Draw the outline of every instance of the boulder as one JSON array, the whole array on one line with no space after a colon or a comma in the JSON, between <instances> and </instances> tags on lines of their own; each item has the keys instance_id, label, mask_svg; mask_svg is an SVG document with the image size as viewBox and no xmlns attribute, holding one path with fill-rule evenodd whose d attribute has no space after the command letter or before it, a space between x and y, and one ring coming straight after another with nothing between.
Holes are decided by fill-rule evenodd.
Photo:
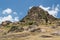
<instances>
[{"instance_id":1,"label":"boulder","mask_svg":"<svg viewBox=\"0 0 60 40\"><path fill-rule=\"evenodd\" d=\"M54 32L50 35L60 36L60 30Z\"/></svg>"},{"instance_id":2,"label":"boulder","mask_svg":"<svg viewBox=\"0 0 60 40\"><path fill-rule=\"evenodd\" d=\"M49 26L53 29L59 28L58 27L58 26Z\"/></svg>"},{"instance_id":3,"label":"boulder","mask_svg":"<svg viewBox=\"0 0 60 40\"><path fill-rule=\"evenodd\" d=\"M17 28L16 32L20 32L24 31L24 28L22 27L18 27L18 30Z\"/></svg>"},{"instance_id":4,"label":"boulder","mask_svg":"<svg viewBox=\"0 0 60 40\"><path fill-rule=\"evenodd\" d=\"M41 32L43 33L46 32L46 29L41 28Z\"/></svg>"},{"instance_id":5,"label":"boulder","mask_svg":"<svg viewBox=\"0 0 60 40\"><path fill-rule=\"evenodd\" d=\"M41 31L39 27L38 29L38 26L34 25L29 25L26 29L26 31L33 32L40 32Z\"/></svg>"},{"instance_id":6,"label":"boulder","mask_svg":"<svg viewBox=\"0 0 60 40\"><path fill-rule=\"evenodd\" d=\"M20 32L24 31L24 28L23 27L13 26L12 26L10 30L9 29L8 33L11 32Z\"/></svg>"},{"instance_id":7,"label":"boulder","mask_svg":"<svg viewBox=\"0 0 60 40\"><path fill-rule=\"evenodd\" d=\"M37 26L35 25L30 25L25 29L28 31L30 31L37 28Z\"/></svg>"},{"instance_id":8,"label":"boulder","mask_svg":"<svg viewBox=\"0 0 60 40\"><path fill-rule=\"evenodd\" d=\"M40 28L38 28L30 30L30 32L41 32Z\"/></svg>"},{"instance_id":9,"label":"boulder","mask_svg":"<svg viewBox=\"0 0 60 40\"><path fill-rule=\"evenodd\" d=\"M1 25L5 26L11 24L9 23L13 23L10 21L4 21L4 23L3 21Z\"/></svg>"}]
</instances>

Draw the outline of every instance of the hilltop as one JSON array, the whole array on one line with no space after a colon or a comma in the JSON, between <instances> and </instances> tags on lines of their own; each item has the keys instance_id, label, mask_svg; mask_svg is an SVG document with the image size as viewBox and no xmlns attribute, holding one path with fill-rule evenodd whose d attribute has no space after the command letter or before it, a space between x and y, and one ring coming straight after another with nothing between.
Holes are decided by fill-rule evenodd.
<instances>
[{"instance_id":1,"label":"hilltop","mask_svg":"<svg viewBox=\"0 0 60 40\"><path fill-rule=\"evenodd\" d=\"M48 12L37 6L36 8L35 6L31 8L28 12L28 14L19 22L24 22L26 24L31 24L29 23L33 24L37 23L35 24L47 24L45 23L49 24L50 22L50 24L58 19L59 18L55 18L55 17L51 15L50 16Z\"/></svg>"}]
</instances>

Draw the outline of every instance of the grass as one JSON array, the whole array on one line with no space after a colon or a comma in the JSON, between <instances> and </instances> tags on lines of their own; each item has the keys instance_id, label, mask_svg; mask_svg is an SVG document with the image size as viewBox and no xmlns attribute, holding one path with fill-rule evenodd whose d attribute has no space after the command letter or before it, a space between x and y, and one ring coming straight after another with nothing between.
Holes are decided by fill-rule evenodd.
<instances>
[{"instance_id":1,"label":"grass","mask_svg":"<svg viewBox=\"0 0 60 40\"><path fill-rule=\"evenodd\" d=\"M41 35L46 35L44 34L49 35L56 30L55 28L54 30L49 27L52 26L56 26L56 24L46 24L48 25L44 24L41 24L37 27L45 29L46 30L48 30L44 33L39 32L41 33L30 33L31 35L27 37L23 37L19 38L21 37L9 38L0 38L0 40L60 40L60 36L54 36L50 38L42 38ZM3 30L7 32L13 25L8 25L2 29L5 29ZM29 22L27 26L27 24L26 24L21 27L25 26L23 27L28 27L29 24L32 24L34 22ZM20 27L22 25L16 25ZM22 32L19 32L20 35ZM58 29L60 28L56 28ZM24 31L23 33L25 33ZM26 33L27 33L27 32L26 31ZM15 34L15 33L14 32L14 34ZM17 32L17 34L18 34L18 33Z\"/></svg>"}]
</instances>

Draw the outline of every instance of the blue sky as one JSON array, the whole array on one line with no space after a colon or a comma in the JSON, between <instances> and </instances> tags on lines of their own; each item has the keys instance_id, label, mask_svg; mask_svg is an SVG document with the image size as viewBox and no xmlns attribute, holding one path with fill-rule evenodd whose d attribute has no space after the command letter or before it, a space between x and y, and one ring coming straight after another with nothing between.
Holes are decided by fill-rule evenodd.
<instances>
[{"instance_id":1,"label":"blue sky","mask_svg":"<svg viewBox=\"0 0 60 40\"><path fill-rule=\"evenodd\" d=\"M0 0L0 22L2 22L1 20L6 21L6 20L17 21L21 19L25 16L27 15L28 12L30 7L32 7L32 6L40 6L41 5L44 8L45 7L45 8L51 7L49 8L49 10L48 10L50 12L50 11L52 8L56 8L58 6L58 8L57 8L58 12L55 13L58 15L56 17L60 18L60 0ZM10 17L10 19L9 18ZM52 12L53 13L53 12ZM52 14L53 15L53 14ZM12 20L11 19L12 19Z\"/></svg>"}]
</instances>

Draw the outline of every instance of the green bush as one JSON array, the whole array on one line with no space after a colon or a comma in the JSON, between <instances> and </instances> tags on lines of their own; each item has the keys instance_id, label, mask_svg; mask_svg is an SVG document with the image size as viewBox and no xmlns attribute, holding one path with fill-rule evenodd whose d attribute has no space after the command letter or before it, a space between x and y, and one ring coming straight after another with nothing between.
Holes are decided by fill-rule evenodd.
<instances>
[{"instance_id":1,"label":"green bush","mask_svg":"<svg viewBox=\"0 0 60 40\"><path fill-rule=\"evenodd\" d=\"M16 26L12 26L8 32L9 33L10 31L14 31L19 28Z\"/></svg>"},{"instance_id":2,"label":"green bush","mask_svg":"<svg viewBox=\"0 0 60 40\"><path fill-rule=\"evenodd\" d=\"M33 23L34 22L30 22L29 25L32 25Z\"/></svg>"}]
</instances>

